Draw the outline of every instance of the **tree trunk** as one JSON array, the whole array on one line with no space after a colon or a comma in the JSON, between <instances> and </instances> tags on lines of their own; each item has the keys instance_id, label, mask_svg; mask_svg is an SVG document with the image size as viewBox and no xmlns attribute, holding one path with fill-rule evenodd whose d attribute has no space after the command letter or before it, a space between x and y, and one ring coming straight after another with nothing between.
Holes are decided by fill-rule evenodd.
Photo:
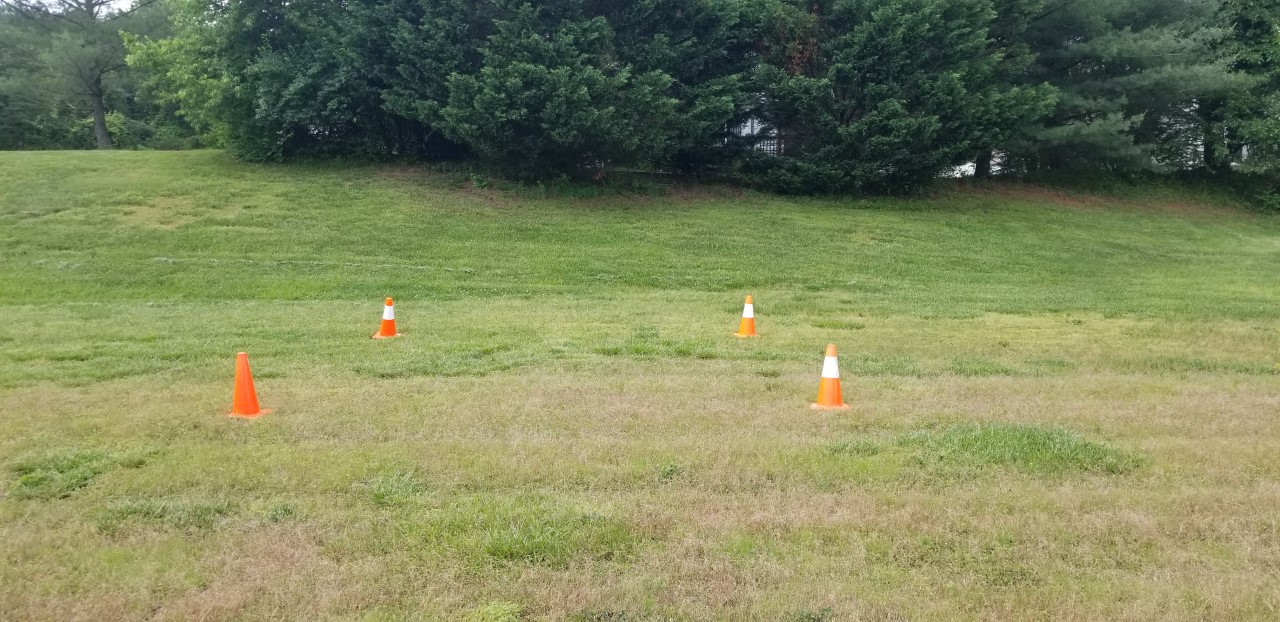
<instances>
[{"instance_id":1,"label":"tree trunk","mask_svg":"<svg viewBox=\"0 0 1280 622\"><path fill-rule=\"evenodd\" d=\"M1203 152L1202 156L1206 169L1212 172L1218 172L1218 160L1216 139L1209 130L1212 126L1206 128L1202 146Z\"/></svg>"},{"instance_id":2,"label":"tree trunk","mask_svg":"<svg viewBox=\"0 0 1280 622\"><path fill-rule=\"evenodd\" d=\"M112 142L107 130L105 118L106 113L101 78L97 78L93 83L90 95L92 103L93 122L97 148L101 150L108 150L113 148Z\"/></svg>"},{"instance_id":3,"label":"tree trunk","mask_svg":"<svg viewBox=\"0 0 1280 622\"><path fill-rule=\"evenodd\" d=\"M1199 111L1203 125L1202 142L1202 152L1203 164L1206 169L1214 173L1221 174L1230 171L1230 164L1227 158L1219 150L1224 137L1222 136L1223 108L1223 102L1216 97L1200 102Z\"/></svg>"},{"instance_id":4,"label":"tree trunk","mask_svg":"<svg viewBox=\"0 0 1280 622\"><path fill-rule=\"evenodd\" d=\"M1226 131L1227 164L1228 168L1237 163L1243 166L1245 157L1245 144L1241 137L1236 127L1228 127Z\"/></svg>"},{"instance_id":5,"label":"tree trunk","mask_svg":"<svg viewBox=\"0 0 1280 622\"><path fill-rule=\"evenodd\" d=\"M992 150L988 149L980 152L975 159L974 177L978 179L990 179L992 172L993 154Z\"/></svg>"}]
</instances>

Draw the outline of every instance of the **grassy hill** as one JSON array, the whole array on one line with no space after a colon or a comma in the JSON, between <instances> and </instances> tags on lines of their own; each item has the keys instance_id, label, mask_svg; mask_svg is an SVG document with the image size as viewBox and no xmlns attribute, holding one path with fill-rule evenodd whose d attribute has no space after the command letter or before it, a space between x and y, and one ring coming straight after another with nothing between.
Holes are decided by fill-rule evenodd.
<instances>
[{"instance_id":1,"label":"grassy hill","mask_svg":"<svg viewBox=\"0 0 1280 622\"><path fill-rule=\"evenodd\" d=\"M1227 200L1150 187L1118 198L1014 185L952 186L920 199L790 199L723 188L675 188L663 195L573 199L480 187L462 177L396 165L241 165L220 152L0 153L0 510L0 610L17 619L475 619L479 620L1274 619L1280 602L1280 219L1233 208ZM266 417L252 422L228 418L234 353L249 351ZM849 413L810 411L825 343L839 344ZM402 340L373 341L384 296L395 296ZM754 294L761 340L731 337L745 294Z\"/></svg>"}]
</instances>

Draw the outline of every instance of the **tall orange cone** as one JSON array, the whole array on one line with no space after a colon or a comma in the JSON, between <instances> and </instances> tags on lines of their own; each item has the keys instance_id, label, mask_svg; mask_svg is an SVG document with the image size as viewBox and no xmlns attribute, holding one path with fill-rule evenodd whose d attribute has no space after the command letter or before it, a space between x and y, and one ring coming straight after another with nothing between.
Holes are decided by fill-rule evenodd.
<instances>
[{"instance_id":1,"label":"tall orange cone","mask_svg":"<svg viewBox=\"0 0 1280 622\"><path fill-rule=\"evenodd\" d=\"M744 307L739 329L735 336L741 338L758 337L755 325L753 299L752 295L747 295L745 299Z\"/></svg>"},{"instance_id":2,"label":"tall orange cone","mask_svg":"<svg viewBox=\"0 0 1280 622\"><path fill-rule=\"evenodd\" d=\"M233 407L230 415L234 417L249 418L255 418L270 412L270 410L260 409L251 373L247 355L244 351L237 354L236 365L235 382L233 394Z\"/></svg>"},{"instance_id":3,"label":"tall orange cone","mask_svg":"<svg viewBox=\"0 0 1280 622\"><path fill-rule=\"evenodd\" d=\"M839 410L848 409L849 405L843 402L841 388L836 348L835 344L829 344L826 349L826 353L822 370L820 384L816 402L811 404L811 408L823 410Z\"/></svg>"},{"instance_id":4,"label":"tall orange cone","mask_svg":"<svg viewBox=\"0 0 1280 622\"><path fill-rule=\"evenodd\" d=\"M398 337L402 335L397 332L394 309L393 299L389 297L385 301L383 315L379 332L372 337L375 339L382 339Z\"/></svg>"}]
</instances>

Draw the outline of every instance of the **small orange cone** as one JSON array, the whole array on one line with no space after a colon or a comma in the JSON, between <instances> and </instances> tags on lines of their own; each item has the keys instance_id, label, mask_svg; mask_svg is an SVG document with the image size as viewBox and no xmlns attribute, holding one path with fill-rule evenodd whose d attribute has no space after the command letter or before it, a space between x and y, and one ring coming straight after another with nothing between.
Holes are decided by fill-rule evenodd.
<instances>
[{"instance_id":1,"label":"small orange cone","mask_svg":"<svg viewBox=\"0 0 1280 622\"><path fill-rule=\"evenodd\" d=\"M254 418L270 412L270 410L260 409L251 373L247 355L244 351L237 354L236 365L235 382L233 394L233 406L230 416L245 418Z\"/></svg>"},{"instance_id":2,"label":"small orange cone","mask_svg":"<svg viewBox=\"0 0 1280 622\"><path fill-rule=\"evenodd\" d=\"M841 410L850 408L848 404L843 402L841 388L836 348L835 344L829 344L826 349L826 353L822 370L820 384L816 402L811 404L811 408L822 410Z\"/></svg>"},{"instance_id":3,"label":"small orange cone","mask_svg":"<svg viewBox=\"0 0 1280 622\"><path fill-rule=\"evenodd\" d=\"M382 339L398 337L402 335L397 332L394 309L393 299L389 297L385 301L383 315L379 332L372 337L375 339Z\"/></svg>"},{"instance_id":4,"label":"small orange cone","mask_svg":"<svg viewBox=\"0 0 1280 622\"><path fill-rule=\"evenodd\" d=\"M746 295L742 318L740 322L739 330L734 336L741 338L758 337L755 325L753 299L752 295Z\"/></svg>"}]
</instances>

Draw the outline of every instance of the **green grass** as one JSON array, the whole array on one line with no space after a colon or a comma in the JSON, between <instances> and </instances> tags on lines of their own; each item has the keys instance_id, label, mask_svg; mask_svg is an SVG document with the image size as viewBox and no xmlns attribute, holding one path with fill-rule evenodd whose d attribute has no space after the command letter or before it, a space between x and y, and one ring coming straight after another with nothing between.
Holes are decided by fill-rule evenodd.
<instances>
[{"instance_id":1,"label":"green grass","mask_svg":"<svg viewBox=\"0 0 1280 622\"><path fill-rule=\"evenodd\" d=\"M941 465L1010 466L1030 473L1049 474L1073 471L1110 474L1126 474L1139 467L1143 461L1141 457L1100 443L1089 441L1078 434L1062 429L1023 425L994 424L978 425L968 424L949 427L937 432L916 432L902 439L902 444L921 449L915 459L925 464Z\"/></svg>"},{"instance_id":2,"label":"green grass","mask_svg":"<svg viewBox=\"0 0 1280 622\"><path fill-rule=\"evenodd\" d=\"M498 602L484 605L472 610L465 618L466 622L518 622L521 618L521 608L516 604L508 602Z\"/></svg>"},{"instance_id":3,"label":"green grass","mask_svg":"<svg viewBox=\"0 0 1280 622\"><path fill-rule=\"evenodd\" d=\"M112 502L98 515L98 528L103 533L117 535L134 525L140 529L153 528L165 528L182 530L189 532L214 530L221 517L231 511L231 504L226 500L202 501L155 499L132 499Z\"/></svg>"},{"instance_id":4,"label":"green grass","mask_svg":"<svg viewBox=\"0 0 1280 622\"><path fill-rule=\"evenodd\" d=\"M11 490L11 495L18 499L50 499L69 496L74 491L85 486L109 468L108 458L104 453L96 451L79 451L58 455L52 455L18 461L11 469L18 476Z\"/></svg>"},{"instance_id":5,"label":"green grass","mask_svg":"<svg viewBox=\"0 0 1280 622\"><path fill-rule=\"evenodd\" d=\"M20 458L11 464L11 470L16 477L10 490L10 496L16 499L29 499L48 500L68 497L77 490L90 484L94 479L116 468L142 468L153 452L134 452L118 456L97 450L71 449L41 453Z\"/></svg>"},{"instance_id":6,"label":"green grass","mask_svg":"<svg viewBox=\"0 0 1280 622\"><path fill-rule=\"evenodd\" d=\"M1280 615L1280 461L1280 219L1235 207L1227 194L1156 187L1108 195L1005 184L948 186L916 199L792 199L719 187L522 188L404 165L243 165L218 152L0 153L0 518L0 610L13 619L655 620L1272 619ZM266 416L251 422L227 417L235 352L248 351ZM849 412L810 411L825 343L837 343ZM395 296L401 340L373 341L384 296ZM761 339L733 339L744 294L754 294Z\"/></svg>"}]
</instances>

